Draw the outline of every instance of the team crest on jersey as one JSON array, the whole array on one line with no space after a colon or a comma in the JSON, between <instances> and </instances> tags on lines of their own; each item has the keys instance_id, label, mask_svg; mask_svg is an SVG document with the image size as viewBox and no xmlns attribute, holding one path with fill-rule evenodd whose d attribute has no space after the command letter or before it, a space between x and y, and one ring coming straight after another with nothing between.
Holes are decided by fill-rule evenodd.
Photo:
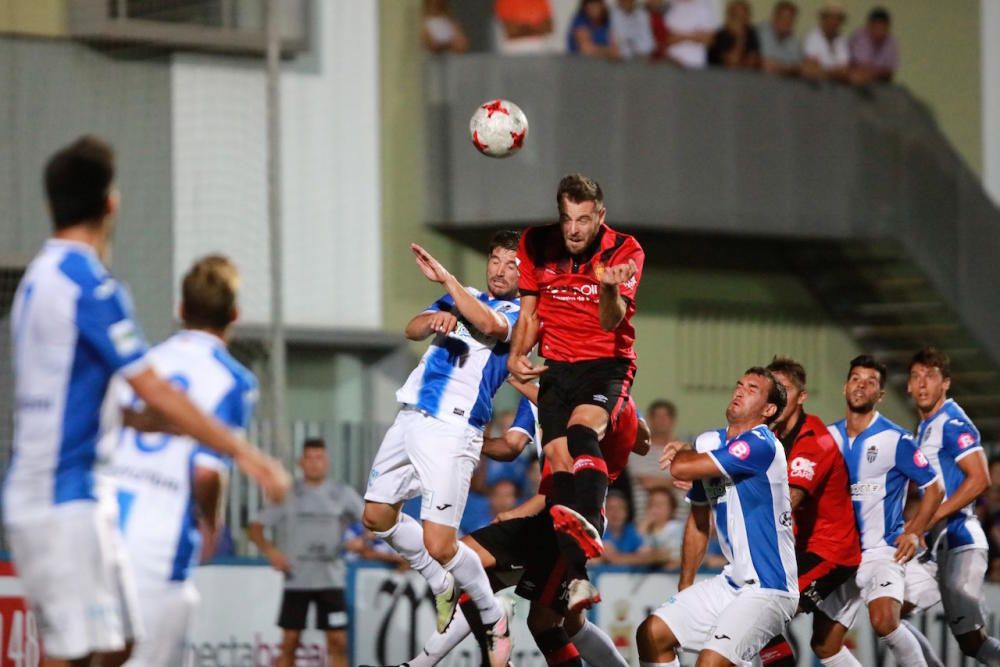
<instances>
[{"instance_id":1,"label":"team crest on jersey","mask_svg":"<svg viewBox=\"0 0 1000 667\"><path fill-rule=\"evenodd\" d=\"M917 449L914 453L913 459L914 463L917 467L922 468L926 467L930 464L928 460L921 450Z\"/></svg>"},{"instance_id":2,"label":"team crest on jersey","mask_svg":"<svg viewBox=\"0 0 1000 667\"><path fill-rule=\"evenodd\" d=\"M976 440L973 434L968 432L964 432L958 436L957 443L960 450L963 450L974 445Z\"/></svg>"},{"instance_id":3,"label":"team crest on jersey","mask_svg":"<svg viewBox=\"0 0 1000 667\"><path fill-rule=\"evenodd\" d=\"M728 449L729 453L740 460L746 460L750 454L750 448L749 444L742 440L738 440L731 444Z\"/></svg>"},{"instance_id":4,"label":"team crest on jersey","mask_svg":"<svg viewBox=\"0 0 1000 667\"><path fill-rule=\"evenodd\" d=\"M783 511L779 517L779 521L782 526L787 527L792 527L792 514L788 511Z\"/></svg>"},{"instance_id":5,"label":"team crest on jersey","mask_svg":"<svg viewBox=\"0 0 1000 667\"><path fill-rule=\"evenodd\" d=\"M876 459L878 454L878 448L873 444L868 447L866 454L866 458L869 463L873 463Z\"/></svg>"}]
</instances>

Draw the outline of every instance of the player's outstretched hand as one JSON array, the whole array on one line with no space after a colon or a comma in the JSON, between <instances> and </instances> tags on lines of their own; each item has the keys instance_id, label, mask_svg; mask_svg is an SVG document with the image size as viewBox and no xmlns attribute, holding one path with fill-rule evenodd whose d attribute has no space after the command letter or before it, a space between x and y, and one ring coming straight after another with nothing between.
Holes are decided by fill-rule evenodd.
<instances>
[{"instance_id":1,"label":"player's outstretched hand","mask_svg":"<svg viewBox=\"0 0 1000 667\"><path fill-rule=\"evenodd\" d=\"M433 315L430 322L430 327L433 332L446 335L452 332L456 329L458 320L456 316L448 312L441 311Z\"/></svg>"},{"instance_id":2,"label":"player's outstretched hand","mask_svg":"<svg viewBox=\"0 0 1000 667\"><path fill-rule=\"evenodd\" d=\"M686 493L690 491L693 487L693 481L685 481L674 479L672 483L674 487Z\"/></svg>"},{"instance_id":3,"label":"player's outstretched hand","mask_svg":"<svg viewBox=\"0 0 1000 667\"><path fill-rule=\"evenodd\" d=\"M916 554L920 544L920 539L915 533L905 532L897 537L896 541L897 549L894 555L894 559L900 563L906 563Z\"/></svg>"},{"instance_id":4,"label":"player's outstretched hand","mask_svg":"<svg viewBox=\"0 0 1000 667\"><path fill-rule=\"evenodd\" d=\"M601 278L602 284L612 286L622 285L632 279L638 271L638 267L634 260L630 259L627 263L608 267L603 272Z\"/></svg>"},{"instance_id":5,"label":"player's outstretched hand","mask_svg":"<svg viewBox=\"0 0 1000 667\"><path fill-rule=\"evenodd\" d=\"M291 486L292 478L281 463L252 446L248 444L234 458L234 462L239 469L261 486L266 498L271 502L278 503L282 501Z\"/></svg>"},{"instance_id":6,"label":"player's outstretched hand","mask_svg":"<svg viewBox=\"0 0 1000 667\"><path fill-rule=\"evenodd\" d=\"M666 445L659 459L659 463L662 470L669 471L673 460L680 451L691 447L686 443L678 441L673 441Z\"/></svg>"},{"instance_id":7,"label":"player's outstretched hand","mask_svg":"<svg viewBox=\"0 0 1000 667\"><path fill-rule=\"evenodd\" d=\"M547 366L540 364L533 364L528 355L511 355L508 359L508 370L515 380L522 383L529 383L535 381L543 373L548 370Z\"/></svg>"},{"instance_id":8,"label":"player's outstretched hand","mask_svg":"<svg viewBox=\"0 0 1000 667\"><path fill-rule=\"evenodd\" d=\"M418 266L427 279L433 282L439 283L443 283L451 278L451 274L445 269L441 263L420 246L416 244L411 244L410 248L414 255Z\"/></svg>"}]
</instances>

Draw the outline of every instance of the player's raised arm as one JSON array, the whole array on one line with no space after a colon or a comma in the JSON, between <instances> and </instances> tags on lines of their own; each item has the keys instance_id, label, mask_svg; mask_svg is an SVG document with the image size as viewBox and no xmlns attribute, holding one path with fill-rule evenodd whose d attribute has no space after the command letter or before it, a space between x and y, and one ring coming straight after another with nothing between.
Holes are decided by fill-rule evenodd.
<instances>
[{"instance_id":1,"label":"player's raised arm","mask_svg":"<svg viewBox=\"0 0 1000 667\"><path fill-rule=\"evenodd\" d=\"M162 415L180 432L202 443L207 447L232 458L237 467L258 483L269 497L279 501L289 489L291 479L281 463L266 455L233 432L216 419L203 413L187 396L161 377L151 367L128 379L137 396L156 412Z\"/></svg>"},{"instance_id":2,"label":"player's raised arm","mask_svg":"<svg viewBox=\"0 0 1000 667\"><path fill-rule=\"evenodd\" d=\"M634 259L629 259L627 263L608 267L604 271L601 277L601 289L599 303L599 315L601 327L606 331L614 331L624 319L628 305L625 298L621 292L621 287L634 279L638 271L638 267Z\"/></svg>"},{"instance_id":3,"label":"player's raised arm","mask_svg":"<svg viewBox=\"0 0 1000 667\"><path fill-rule=\"evenodd\" d=\"M661 468L668 472L676 479L683 481L689 481L720 476L723 472L713 457L707 453L698 453L693 450L690 444L681 442L672 442L665 447L660 459Z\"/></svg>"},{"instance_id":4,"label":"player's raised arm","mask_svg":"<svg viewBox=\"0 0 1000 667\"><path fill-rule=\"evenodd\" d=\"M517 382L530 385L535 380L548 368L541 364L534 364L529 356L537 341L539 328L537 309L538 294L522 294L520 314L514 328L508 360L508 370Z\"/></svg>"},{"instance_id":5,"label":"player's raised arm","mask_svg":"<svg viewBox=\"0 0 1000 667\"><path fill-rule=\"evenodd\" d=\"M898 442L896 454L896 466L907 477L918 485L923 494L915 514L905 525L902 533L896 540L897 551L894 558L900 562L906 562L914 556L919 548L920 538L931 524L931 520L939 508L944 497L944 489L939 476L922 452L916 447L912 437L906 436Z\"/></svg>"},{"instance_id":6,"label":"player's raised arm","mask_svg":"<svg viewBox=\"0 0 1000 667\"><path fill-rule=\"evenodd\" d=\"M443 265L418 244L411 244L411 250L415 257L417 265L428 280L441 284L453 301L455 307L465 320L486 335L504 341L509 340L511 332L511 324L508 319L469 292ZM492 288L492 276L488 276ZM493 256L489 264L493 264ZM488 273L492 267L488 265ZM516 272L516 263L513 268Z\"/></svg>"}]
</instances>

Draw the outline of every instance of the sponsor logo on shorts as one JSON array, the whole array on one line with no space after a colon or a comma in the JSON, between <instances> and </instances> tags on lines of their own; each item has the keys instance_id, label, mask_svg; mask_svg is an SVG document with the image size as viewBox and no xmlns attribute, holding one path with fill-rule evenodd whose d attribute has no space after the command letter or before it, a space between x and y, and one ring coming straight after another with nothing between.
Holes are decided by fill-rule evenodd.
<instances>
[{"instance_id":1,"label":"sponsor logo on shorts","mask_svg":"<svg viewBox=\"0 0 1000 667\"><path fill-rule=\"evenodd\" d=\"M450 503L446 503L441 505L437 505L435 508L439 511L443 511L453 506Z\"/></svg>"},{"instance_id":2,"label":"sponsor logo on shorts","mask_svg":"<svg viewBox=\"0 0 1000 667\"><path fill-rule=\"evenodd\" d=\"M790 476L803 478L809 480L814 480L816 463L804 457L798 457L793 459L790 465Z\"/></svg>"},{"instance_id":3,"label":"sponsor logo on shorts","mask_svg":"<svg viewBox=\"0 0 1000 667\"><path fill-rule=\"evenodd\" d=\"M878 455L878 448L873 444L868 447L866 454L866 458L869 463L873 463L876 459Z\"/></svg>"},{"instance_id":4,"label":"sponsor logo on shorts","mask_svg":"<svg viewBox=\"0 0 1000 667\"><path fill-rule=\"evenodd\" d=\"M929 462L928 460L921 450L917 449L914 454L913 459L915 465L920 468L924 468L928 466Z\"/></svg>"},{"instance_id":5,"label":"sponsor logo on shorts","mask_svg":"<svg viewBox=\"0 0 1000 667\"><path fill-rule=\"evenodd\" d=\"M676 596L672 596L667 600L667 604L671 605L676 603L678 601L677 600Z\"/></svg>"},{"instance_id":6,"label":"sponsor logo on shorts","mask_svg":"<svg viewBox=\"0 0 1000 667\"><path fill-rule=\"evenodd\" d=\"M731 638L730 636L723 634L717 634L713 635L716 640L730 640Z\"/></svg>"},{"instance_id":7,"label":"sponsor logo on shorts","mask_svg":"<svg viewBox=\"0 0 1000 667\"><path fill-rule=\"evenodd\" d=\"M380 474L379 470L373 468L370 473L369 479L372 480L376 479Z\"/></svg>"},{"instance_id":8,"label":"sponsor logo on shorts","mask_svg":"<svg viewBox=\"0 0 1000 667\"><path fill-rule=\"evenodd\" d=\"M957 441L959 449L963 450L974 445L976 443L976 439L972 433L966 432L959 435Z\"/></svg>"},{"instance_id":9,"label":"sponsor logo on shorts","mask_svg":"<svg viewBox=\"0 0 1000 667\"><path fill-rule=\"evenodd\" d=\"M602 394L595 394L592 398L593 401L604 404L608 403L608 397Z\"/></svg>"},{"instance_id":10,"label":"sponsor logo on shorts","mask_svg":"<svg viewBox=\"0 0 1000 667\"><path fill-rule=\"evenodd\" d=\"M743 460L747 459L750 454L750 447L748 443L742 440L738 440L729 446L728 450L730 454L738 459Z\"/></svg>"}]
</instances>

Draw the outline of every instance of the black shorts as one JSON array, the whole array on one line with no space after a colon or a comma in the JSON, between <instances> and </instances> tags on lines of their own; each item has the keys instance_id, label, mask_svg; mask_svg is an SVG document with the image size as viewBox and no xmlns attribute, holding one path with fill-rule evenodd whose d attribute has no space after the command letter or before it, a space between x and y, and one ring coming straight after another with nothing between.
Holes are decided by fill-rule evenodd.
<instances>
[{"instance_id":1,"label":"black shorts","mask_svg":"<svg viewBox=\"0 0 1000 667\"><path fill-rule=\"evenodd\" d=\"M317 590L284 590L277 626L287 630L304 630L309 609L312 604L316 604L316 630L340 630L348 627L348 618L344 589L319 589Z\"/></svg>"},{"instance_id":2,"label":"black shorts","mask_svg":"<svg viewBox=\"0 0 1000 667\"><path fill-rule=\"evenodd\" d=\"M540 376L538 403L539 425L542 431L542 445L566 435L567 425L573 410L580 405L594 405L604 408L613 422L626 402L635 374L634 360L615 358L600 359L576 362L545 361L549 369Z\"/></svg>"},{"instance_id":3,"label":"black shorts","mask_svg":"<svg viewBox=\"0 0 1000 667\"><path fill-rule=\"evenodd\" d=\"M850 578L855 576L858 568L854 566L841 565L825 559L821 556L812 552L796 552L800 597L799 608L806 612L813 613L817 610L819 603Z\"/></svg>"},{"instance_id":4,"label":"black shorts","mask_svg":"<svg viewBox=\"0 0 1000 667\"><path fill-rule=\"evenodd\" d=\"M482 547L494 556L496 565L491 575L495 582L507 585L516 585L516 593L523 598L552 609L561 615L565 615L568 597L567 562L560 553L550 515L546 510L537 515L492 524L470 534Z\"/></svg>"}]
</instances>

